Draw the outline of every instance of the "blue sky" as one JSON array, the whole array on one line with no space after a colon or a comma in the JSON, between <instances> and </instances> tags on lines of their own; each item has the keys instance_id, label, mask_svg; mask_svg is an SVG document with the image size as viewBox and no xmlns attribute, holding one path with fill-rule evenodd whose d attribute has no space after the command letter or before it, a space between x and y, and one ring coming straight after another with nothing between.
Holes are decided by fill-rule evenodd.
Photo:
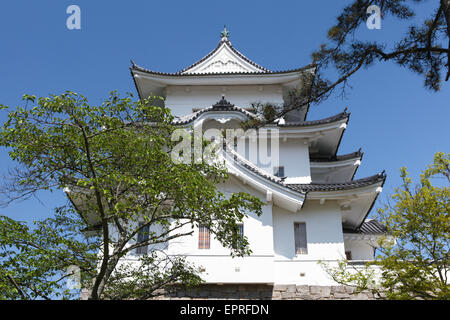
<instances>
[{"instance_id":1,"label":"blue sky","mask_svg":"<svg viewBox=\"0 0 450 320\"><path fill-rule=\"evenodd\" d=\"M326 38L326 31L334 23L335 18L348 1L319 0L313 1L210 1L132 1L80 1L48 0L32 1L17 0L0 2L0 104L13 106L20 105L22 95L26 93L44 96L69 90L85 94L92 104L99 104L111 90L136 92L128 67L130 58L140 65L157 71L175 72L193 63L215 47L224 24L231 33L230 39L234 46L248 57L268 69L281 70L303 66L311 62L310 55ZM348 106L352 114L340 148L340 154L356 151L361 146L365 154L356 178L364 177L386 170L388 178L378 204L386 199L400 183L399 168L406 165L415 180L437 151L450 151L450 82L443 84L441 92L435 93L426 90L420 77L391 63L384 63L359 72L350 82L352 88L344 99L337 94L324 103L311 109L308 119L316 119L336 114ZM32 220L50 215L53 208L64 201L62 193L40 194L41 203L34 199L12 205L0 212L22 220ZM389 44L405 30L406 24L386 18L380 30L361 29L356 35ZM81 30L67 30L66 25L66 7L75 3L81 7ZM415 5L419 13L415 20L421 22L427 15L434 4L430 1L424 5ZM0 153L1 174L13 165L4 149ZM0 112L0 122L6 120L6 112Z\"/></svg>"}]
</instances>

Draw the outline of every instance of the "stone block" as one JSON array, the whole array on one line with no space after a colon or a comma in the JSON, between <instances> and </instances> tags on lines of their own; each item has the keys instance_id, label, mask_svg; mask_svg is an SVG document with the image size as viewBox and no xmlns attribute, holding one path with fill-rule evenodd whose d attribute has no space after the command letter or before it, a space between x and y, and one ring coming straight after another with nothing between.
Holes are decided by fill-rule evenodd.
<instances>
[{"instance_id":1,"label":"stone block","mask_svg":"<svg viewBox=\"0 0 450 320\"><path fill-rule=\"evenodd\" d=\"M355 291L356 290L355 287L350 286L346 286L346 292L350 294L353 294Z\"/></svg>"},{"instance_id":2,"label":"stone block","mask_svg":"<svg viewBox=\"0 0 450 320\"><path fill-rule=\"evenodd\" d=\"M286 291L287 289L287 285L275 285L274 290L277 291Z\"/></svg>"},{"instance_id":3,"label":"stone block","mask_svg":"<svg viewBox=\"0 0 450 320\"><path fill-rule=\"evenodd\" d=\"M333 297L336 299L347 299L351 296L349 295L350 294L337 292L333 294Z\"/></svg>"},{"instance_id":4,"label":"stone block","mask_svg":"<svg viewBox=\"0 0 450 320\"><path fill-rule=\"evenodd\" d=\"M321 292L321 288L320 286L312 285L314 286L309 286L309 292L314 295L322 293Z\"/></svg>"},{"instance_id":5,"label":"stone block","mask_svg":"<svg viewBox=\"0 0 450 320\"><path fill-rule=\"evenodd\" d=\"M281 298L284 299L291 299L295 298L296 294L291 292L281 292Z\"/></svg>"},{"instance_id":6,"label":"stone block","mask_svg":"<svg viewBox=\"0 0 450 320\"><path fill-rule=\"evenodd\" d=\"M302 294L308 294L309 292L309 286L307 285L297 285L296 288L296 292Z\"/></svg>"},{"instance_id":7,"label":"stone block","mask_svg":"<svg viewBox=\"0 0 450 320\"><path fill-rule=\"evenodd\" d=\"M296 286L294 285L288 285L286 289L286 292L293 293L297 292L296 291Z\"/></svg>"},{"instance_id":8,"label":"stone block","mask_svg":"<svg viewBox=\"0 0 450 320\"><path fill-rule=\"evenodd\" d=\"M320 289L320 295L323 297L327 298L331 296L331 287L327 286L321 286Z\"/></svg>"},{"instance_id":9,"label":"stone block","mask_svg":"<svg viewBox=\"0 0 450 320\"><path fill-rule=\"evenodd\" d=\"M362 293L357 293L359 294L352 294L350 297L351 300L369 300L369 298L366 294Z\"/></svg>"},{"instance_id":10,"label":"stone block","mask_svg":"<svg viewBox=\"0 0 450 320\"><path fill-rule=\"evenodd\" d=\"M346 293L346 289L345 286L334 286L331 288L331 292L334 293Z\"/></svg>"},{"instance_id":11,"label":"stone block","mask_svg":"<svg viewBox=\"0 0 450 320\"><path fill-rule=\"evenodd\" d=\"M272 299L281 299L281 292L279 291L273 291L272 294Z\"/></svg>"}]
</instances>

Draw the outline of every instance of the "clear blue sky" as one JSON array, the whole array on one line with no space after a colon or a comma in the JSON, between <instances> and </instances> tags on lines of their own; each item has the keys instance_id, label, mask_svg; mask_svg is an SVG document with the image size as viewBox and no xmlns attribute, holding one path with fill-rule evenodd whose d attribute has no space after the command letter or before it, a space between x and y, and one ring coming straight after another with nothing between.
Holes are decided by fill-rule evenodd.
<instances>
[{"instance_id":1,"label":"clear blue sky","mask_svg":"<svg viewBox=\"0 0 450 320\"><path fill-rule=\"evenodd\" d=\"M214 48L219 40L219 34L225 23L231 32L230 39L234 46L251 59L269 69L280 70L303 66L311 62L310 55L325 40L327 31L347 1L324 0L308 1L233 1L131 1L82 1L48 0L32 1L17 0L0 2L0 103L12 106L20 105L22 95L26 93L41 96L70 90L85 94L93 104L100 103L111 90L136 92L128 67L130 57L138 64L158 71L175 72L191 64ZM310 111L309 119L316 119L336 114L348 106L352 114L340 148L340 154L352 152L362 147L365 154L356 179L386 170L388 177L383 193L379 200L385 201L395 186L400 185L399 168L406 165L415 180L437 151L450 151L450 83L444 83L441 92L433 93L423 89L423 80L409 71L388 62L359 72L350 82L352 89L346 99L336 96ZM21 220L30 220L47 216L52 213L52 209L63 202L62 193L41 194L42 204L34 199L13 205L0 211ZM382 29L370 31L364 28L357 34L365 38L390 43L404 31L406 25L392 19L382 21ZM75 3L81 7L81 30L67 30L66 25L66 7ZM13 165L4 149L0 153L1 174ZM415 7L421 10L417 21L423 21L433 2ZM7 118L4 111L0 116L1 123Z\"/></svg>"}]
</instances>

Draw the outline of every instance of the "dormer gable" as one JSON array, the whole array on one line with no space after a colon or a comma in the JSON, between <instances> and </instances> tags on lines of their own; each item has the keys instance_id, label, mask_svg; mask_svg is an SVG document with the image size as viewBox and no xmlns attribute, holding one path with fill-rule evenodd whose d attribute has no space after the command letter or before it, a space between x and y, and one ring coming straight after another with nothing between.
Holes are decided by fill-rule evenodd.
<instances>
[{"instance_id":1,"label":"dormer gable","mask_svg":"<svg viewBox=\"0 0 450 320\"><path fill-rule=\"evenodd\" d=\"M217 47L204 57L190 66L180 71L179 74L209 74L240 73L269 73L271 71L257 64L246 57L233 47L229 39L229 34L225 27L225 29L221 34L222 37Z\"/></svg>"}]
</instances>

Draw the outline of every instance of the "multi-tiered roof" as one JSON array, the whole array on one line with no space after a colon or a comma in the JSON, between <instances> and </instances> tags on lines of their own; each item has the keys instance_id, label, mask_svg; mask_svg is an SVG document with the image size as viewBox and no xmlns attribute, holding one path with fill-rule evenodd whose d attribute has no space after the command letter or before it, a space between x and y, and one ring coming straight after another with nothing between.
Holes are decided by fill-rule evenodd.
<instances>
[{"instance_id":1,"label":"multi-tiered roof","mask_svg":"<svg viewBox=\"0 0 450 320\"><path fill-rule=\"evenodd\" d=\"M350 113L346 110L334 116L318 120L306 120L308 107L292 117L288 117L268 126L277 127L284 138L299 138L309 140L309 151L311 174L311 183L303 183L287 178L276 177L237 155L228 158L230 170L246 183L254 183L255 187L266 190L268 200L296 211L300 210L306 199L318 200L322 203L329 200L337 201L341 206L344 227L346 231L361 232L380 231L379 228L368 228L366 218L383 186L386 177L384 172L370 177L355 180L354 176L361 162L363 154L360 150L351 154L341 155L337 154L342 137L349 121ZM132 62L130 69L140 98L145 98L152 94L164 96L167 86L199 86L254 85L277 84L287 91L297 88L301 85L306 72L314 74L316 66L312 65L285 71L272 71L261 66L249 59L231 45L228 31L224 29L218 46L205 56L188 67L175 73L166 73L154 71L141 67ZM179 117L174 122L178 125L189 125L218 113L233 115L243 120L259 116L247 108L236 106L223 97L220 101L210 106Z\"/></svg>"}]
</instances>

